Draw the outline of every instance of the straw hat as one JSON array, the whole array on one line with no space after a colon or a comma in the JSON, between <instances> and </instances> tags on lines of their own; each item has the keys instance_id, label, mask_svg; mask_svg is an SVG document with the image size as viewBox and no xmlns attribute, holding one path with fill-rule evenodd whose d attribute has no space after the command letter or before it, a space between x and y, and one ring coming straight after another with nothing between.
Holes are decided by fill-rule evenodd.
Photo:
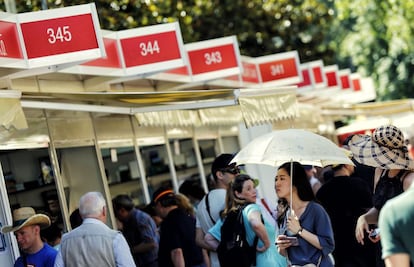
<instances>
[{"instance_id":1,"label":"straw hat","mask_svg":"<svg viewBox=\"0 0 414 267\"><path fill-rule=\"evenodd\" d=\"M401 169L414 170L414 163L409 156L407 147L404 142L405 140L402 131L394 125L387 125L385 126L381 126L375 129L371 136L358 134L353 136L349 142L349 147L352 152L354 157L359 163L370 166L377 167L383 169Z\"/></svg>"},{"instance_id":2,"label":"straw hat","mask_svg":"<svg viewBox=\"0 0 414 267\"><path fill-rule=\"evenodd\" d=\"M49 217L43 214L36 214L34 209L30 207L23 207L13 211L13 225L11 226L6 226L2 227L1 232L4 233L13 232L18 230L26 226L35 225L39 225L41 229L43 229L49 227L51 223Z\"/></svg>"}]
</instances>

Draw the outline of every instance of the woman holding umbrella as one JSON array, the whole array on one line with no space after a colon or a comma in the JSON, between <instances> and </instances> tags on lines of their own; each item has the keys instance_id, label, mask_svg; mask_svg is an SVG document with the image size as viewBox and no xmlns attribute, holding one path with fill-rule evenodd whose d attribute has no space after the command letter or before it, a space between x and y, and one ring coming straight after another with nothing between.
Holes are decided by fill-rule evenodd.
<instances>
[{"instance_id":1,"label":"woman holding umbrella","mask_svg":"<svg viewBox=\"0 0 414 267\"><path fill-rule=\"evenodd\" d=\"M286 257L292 266L311 266L330 267L334 266L329 254L334 250L334 238L331 223L328 215L322 206L315 202L315 198L303 166L297 162L286 162L279 167L275 181L275 187L276 193L279 199L283 198L287 199L290 209L285 220L284 227L281 228L276 242L280 253Z\"/></svg>"}]
</instances>

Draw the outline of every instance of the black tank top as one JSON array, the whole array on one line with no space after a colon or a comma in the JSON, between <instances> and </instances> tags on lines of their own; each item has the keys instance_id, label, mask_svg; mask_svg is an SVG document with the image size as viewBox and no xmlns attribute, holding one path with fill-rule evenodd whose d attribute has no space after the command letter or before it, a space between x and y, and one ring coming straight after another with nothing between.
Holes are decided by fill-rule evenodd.
<instances>
[{"instance_id":1,"label":"black tank top","mask_svg":"<svg viewBox=\"0 0 414 267\"><path fill-rule=\"evenodd\" d=\"M395 177L391 178L389 176L389 170L384 170L381 175L376 187L373 198L374 206L379 212L385 204L387 200L388 200L398 195L403 192L403 180L407 171L402 169Z\"/></svg>"}]
</instances>

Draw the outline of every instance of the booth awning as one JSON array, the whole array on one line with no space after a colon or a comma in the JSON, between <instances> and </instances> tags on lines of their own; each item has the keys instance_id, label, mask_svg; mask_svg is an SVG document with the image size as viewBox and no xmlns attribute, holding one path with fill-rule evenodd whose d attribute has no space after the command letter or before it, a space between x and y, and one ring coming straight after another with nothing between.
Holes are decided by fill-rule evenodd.
<instances>
[{"instance_id":1,"label":"booth awning","mask_svg":"<svg viewBox=\"0 0 414 267\"><path fill-rule=\"evenodd\" d=\"M396 100L380 102L372 102L368 103L356 104L330 105L325 105L323 108L323 114L326 115L358 116L359 115L369 116L390 115L414 110L414 104L412 99L404 99L400 100Z\"/></svg>"},{"instance_id":2,"label":"booth awning","mask_svg":"<svg viewBox=\"0 0 414 267\"><path fill-rule=\"evenodd\" d=\"M297 117L298 115L297 103L295 89L293 86L292 88L279 88L277 94L273 93L268 90L260 90L256 91L248 90L240 90L239 102L244 121L247 127L274 122Z\"/></svg>"},{"instance_id":3,"label":"booth awning","mask_svg":"<svg viewBox=\"0 0 414 267\"><path fill-rule=\"evenodd\" d=\"M98 93L24 93L22 97L22 107L44 109L81 111L102 113L135 115L140 126L189 126L212 125L233 125L245 122L247 127L266 123L270 123L297 116L296 97L295 87L262 90L254 89L225 89L158 92L116 93L112 92Z\"/></svg>"}]
</instances>

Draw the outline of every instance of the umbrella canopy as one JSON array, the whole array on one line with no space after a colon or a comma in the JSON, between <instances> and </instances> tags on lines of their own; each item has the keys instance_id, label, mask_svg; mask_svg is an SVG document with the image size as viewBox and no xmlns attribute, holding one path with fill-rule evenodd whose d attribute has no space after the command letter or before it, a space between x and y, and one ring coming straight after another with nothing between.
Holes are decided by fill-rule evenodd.
<instances>
[{"instance_id":1,"label":"umbrella canopy","mask_svg":"<svg viewBox=\"0 0 414 267\"><path fill-rule=\"evenodd\" d=\"M283 130L274 131L270 133L262 135L254 139L238 152L231 162L236 162L237 165L244 164L262 164L276 167L281 165L286 162L291 162L296 161L302 164L308 164L322 167L334 164L347 164L354 165L344 150L328 139L322 136L305 130L297 129L287 129ZM293 198L291 189L290 196L290 205L292 205ZM293 164L291 164L291 175L293 178ZM291 179L291 188L293 185L293 179Z\"/></svg>"},{"instance_id":2,"label":"umbrella canopy","mask_svg":"<svg viewBox=\"0 0 414 267\"><path fill-rule=\"evenodd\" d=\"M333 164L347 164L354 165L346 153L337 145L328 139L322 136L305 130L297 129L287 129L274 131L270 133L262 135L254 139L238 152L232 161L238 164L263 164L273 166L279 166L288 161L296 161L305 164L313 165L322 167Z\"/></svg>"}]
</instances>

